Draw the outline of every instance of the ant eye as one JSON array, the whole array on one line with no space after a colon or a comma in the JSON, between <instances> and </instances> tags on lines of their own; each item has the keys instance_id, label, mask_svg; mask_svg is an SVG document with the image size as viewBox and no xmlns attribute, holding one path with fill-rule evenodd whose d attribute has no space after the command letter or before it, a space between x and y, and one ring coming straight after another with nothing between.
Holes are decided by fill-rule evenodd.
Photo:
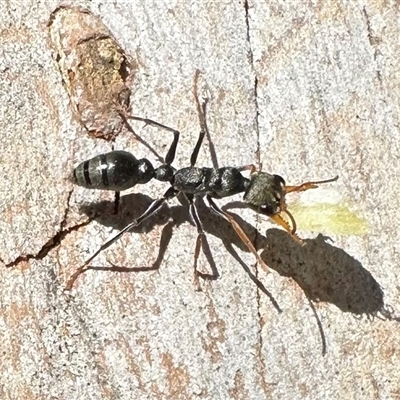
<instances>
[{"instance_id":1,"label":"ant eye","mask_svg":"<svg viewBox=\"0 0 400 400\"><path fill-rule=\"evenodd\" d=\"M281 187L284 187L286 184L284 179L279 175L274 175L276 182L280 184Z\"/></svg>"}]
</instances>

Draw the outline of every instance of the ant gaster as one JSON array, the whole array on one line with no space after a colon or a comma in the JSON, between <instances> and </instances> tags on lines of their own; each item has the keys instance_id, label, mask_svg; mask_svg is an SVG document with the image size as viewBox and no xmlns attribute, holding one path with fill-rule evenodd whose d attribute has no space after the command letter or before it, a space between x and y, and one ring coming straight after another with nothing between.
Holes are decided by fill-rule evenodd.
<instances>
[{"instance_id":1,"label":"ant gaster","mask_svg":"<svg viewBox=\"0 0 400 400\"><path fill-rule=\"evenodd\" d=\"M243 203L257 212L267 216L283 227L297 242L302 243L300 238L296 234L296 222L286 206L285 199L286 194L316 188L318 184L336 181L338 177L322 181L308 182L295 186L287 186L283 178L279 176L257 171L254 165L247 165L240 167L225 167L219 168L195 167L196 160L205 134L205 127L203 123L199 137L190 159L190 166L177 170L172 165L175 155L180 132L154 121L140 117L128 116L127 118L143 122L147 125L152 125L173 132L174 138L165 158L165 163L155 169L147 158L137 159L130 152L122 151L114 151L96 156L78 165L74 170L71 179L75 184L91 189L110 190L118 192L132 187L138 184L145 184L152 179L167 182L171 185L161 198L154 200L144 213L108 240L81 266L76 270L67 283L66 289L71 290L75 281L81 273L88 269L91 262L96 256L115 242L126 232L140 224L159 210L165 202L175 197L182 192L189 202L189 212L198 232L194 257L195 274L204 231L198 215L194 201L194 196L205 196L211 209L219 215L228 220L240 238L257 260L267 271L268 269L250 240L241 227L234 219L232 215L218 207L214 200L234 195L240 193L244 193ZM250 170L250 178L243 177L242 171ZM283 212L290 218L290 225L282 216Z\"/></svg>"}]
</instances>

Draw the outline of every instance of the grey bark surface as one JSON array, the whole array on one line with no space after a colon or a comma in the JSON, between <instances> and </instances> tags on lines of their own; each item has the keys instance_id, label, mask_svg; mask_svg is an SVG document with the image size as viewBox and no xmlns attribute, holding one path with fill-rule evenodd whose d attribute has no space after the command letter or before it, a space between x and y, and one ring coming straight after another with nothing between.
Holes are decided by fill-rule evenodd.
<instances>
[{"instance_id":1,"label":"grey bark surface","mask_svg":"<svg viewBox=\"0 0 400 400\"><path fill-rule=\"evenodd\" d=\"M68 278L107 238L131 221L166 190L166 185L156 181L123 193L119 216L113 215L113 194L74 187L67 179L75 164L111 149L111 143L90 137L75 119L49 41L47 23L57 1L0 1L0 275L0 355L0 399L329 399L333 398L400 399L400 355L399 216L400 169L399 156L400 46L398 38L399 2L372 2L229 1L94 1L78 2L99 16L139 67L132 85L132 114L150 118L182 132L174 167L187 166L200 129L193 93L193 78L197 68L201 71L200 92L209 98L207 121L219 166L262 162L264 170L280 174L290 183L341 176L331 187L369 224L365 234L342 235L327 231L326 237L299 229L300 236L310 239L303 248L270 222L243 208L234 211L271 269L268 273L254 265L255 261L227 224L198 203L213 259L220 275L215 281L201 280L201 292L193 284L193 253L197 233L184 206L176 199L141 227L129 233L94 260L98 267L127 266L137 270L130 273L90 270L79 278L70 296L62 291ZM139 123L131 123L138 135L164 157L173 135ZM156 156L129 132L121 132L113 145L158 164ZM198 159L199 166L212 166L210 144L206 140ZM250 280L246 268L256 274L266 289L262 290ZM205 255L201 255L200 270L211 271ZM89 216L102 211L102 216L91 220Z\"/></svg>"}]
</instances>

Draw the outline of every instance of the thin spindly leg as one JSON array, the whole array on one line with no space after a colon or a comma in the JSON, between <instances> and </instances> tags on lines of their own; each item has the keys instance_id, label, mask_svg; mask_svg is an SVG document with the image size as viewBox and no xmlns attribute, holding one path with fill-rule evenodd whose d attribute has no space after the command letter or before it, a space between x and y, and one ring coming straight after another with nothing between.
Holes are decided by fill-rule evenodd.
<instances>
[{"instance_id":1,"label":"thin spindly leg","mask_svg":"<svg viewBox=\"0 0 400 400\"><path fill-rule=\"evenodd\" d=\"M90 258L86 260L84 264L80 266L70 278L66 285L66 290L71 290L76 279L89 268L89 264L103 251L109 247L114 243L126 232L133 228L138 226L145 220L156 213L167 200L171 199L179 193L172 187L167 190L167 191L162 198L153 201L144 213L103 244L99 248Z\"/></svg>"},{"instance_id":2,"label":"thin spindly leg","mask_svg":"<svg viewBox=\"0 0 400 400\"><path fill-rule=\"evenodd\" d=\"M190 165L193 167L196 163L198 155L200 149L205 135L205 130L204 132L203 127L200 132L198 140L193 151L191 155L190 161Z\"/></svg>"},{"instance_id":3,"label":"thin spindly leg","mask_svg":"<svg viewBox=\"0 0 400 400\"><path fill-rule=\"evenodd\" d=\"M304 191L318 187L318 185L333 182L335 181L340 177L338 176L335 177L330 179L319 181L310 182L306 182L296 186L286 186L285 188L285 192L287 193Z\"/></svg>"},{"instance_id":4,"label":"thin spindly leg","mask_svg":"<svg viewBox=\"0 0 400 400\"><path fill-rule=\"evenodd\" d=\"M207 126L206 119L206 108L207 100L200 104L198 91L197 90L198 82L200 75L200 71L196 70L194 77L193 93L194 99L196 103L197 113L199 117L200 125L200 132L199 137L196 144L190 157L190 166L193 167L195 166L204 137L206 133L208 138L210 137ZM213 158L213 154L211 154L211 158Z\"/></svg>"},{"instance_id":5,"label":"thin spindly leg","mask_svg":"<svg viewBox=\"0 0 400 400\"><path fill-rule=\"evenodd\" d=\"M174 134L174 138L172 143L165 158L165 162L167 165L171 165L175 157L177 145L179 140L180 132L174 129L150 119L140 117L132 116L126 116L126 119L131 119L145 123L147 125L151 125L171 132Z\"/></svg>"},{"instance_id":6,"label":"thin spindly leg","mask_svg":"<svg viewBox=\"0 0 400 400\"><path fill-rule=\"evenodd\" d=\"M193 266L194 274L194 283L196 287L199 287L199 274L197 268L198 260L203 240L205 234L199 217L197 211L196 207L194 203L194 198L193 194L187 194L185 195L189 202L189 212L192 219L196 226L198 235L197 235L195 251L194 256L194 262Z\"/></svg>"},{"instance_id":7,"label":"thin spindly leg","mask_svg":"<svg viewBox=\"0 0 400 400\"><path fill-rule=\"evenodd\" d=\"M241 227L229 213L221 209L216 205L211 196L207 195L207 200L212 210L225 219L230 223L235 231L239 237L249 250L256 258L259 263L266 272L270 271L268 267L259 255L253 244Z\"/></svg>"},{"instance_id":8,"label":"thin spindly leg","mask_svg":"<svg viewBox=\"0 0 400 400\"><path fill-rule=\"evenodd\" d=\"M208 128L206 120L206 109L208 101L208 99L204 99L204 100L201 104L198 97L197 90L196 90L194 94L195 96L196 106L198 114L201 130L204 130L208 137L209 133Z\"/></svg>"}]
</instances>

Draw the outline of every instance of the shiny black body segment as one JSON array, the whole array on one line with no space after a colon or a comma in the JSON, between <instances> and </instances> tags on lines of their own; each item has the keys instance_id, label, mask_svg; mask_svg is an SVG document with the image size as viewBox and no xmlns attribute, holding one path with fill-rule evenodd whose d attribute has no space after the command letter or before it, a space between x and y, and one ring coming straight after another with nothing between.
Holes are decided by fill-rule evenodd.
<instances>
[{"instance_id":1,"label":"shiny black body segment","mask_svg":"<svg viewBox=\"0 0 400 400\"><path fill-rule=\"evenodd\" d=\"M140 184L148 183L154 176L154 169L151 163L146 159L136 159L131 153L124 151L114 151L96 156L78 165L73 172L73 183L91 189L122 191L132 187L139 183Z\"/></svg>"},{"instance_id":2,"label":"shiny black body segment","mask_svg":"<svg viewBox=\"0 0 400 400\"><path fill-rule=\"evenodd\" d=\"M242 176L238 168L230 167L225 167L216 169L204 167L206 168L187 167L179 170L175 173L172 185L175 189L186 194L201 195L209 195L214 198L221 198L231 196L245 191L245 189L249 186L250 180Z\"/></svg>"},{"instance_id":3,"label":"shiny black body segment","mask_svg":"<svg viewBox=\"0 0 400 400\"><path fill-rule=\"evenodd\" d=\"M96 156L78 165L73 172L73 183L86 188L103 190L122 191L130 188L138 184L144 184L153 179L169 182L175 192L180 192L190 195L207 195L217 199L231 196L243 192L250 187L250 180L242 175L239 169L234 167L210 168L206 167L202 168L192 166L176 170L169 164L164 164L157 168L153 167L149 160L143 158L138 160L131 153L124 151L114 151Z\"/></svg>"}]
</instances>

